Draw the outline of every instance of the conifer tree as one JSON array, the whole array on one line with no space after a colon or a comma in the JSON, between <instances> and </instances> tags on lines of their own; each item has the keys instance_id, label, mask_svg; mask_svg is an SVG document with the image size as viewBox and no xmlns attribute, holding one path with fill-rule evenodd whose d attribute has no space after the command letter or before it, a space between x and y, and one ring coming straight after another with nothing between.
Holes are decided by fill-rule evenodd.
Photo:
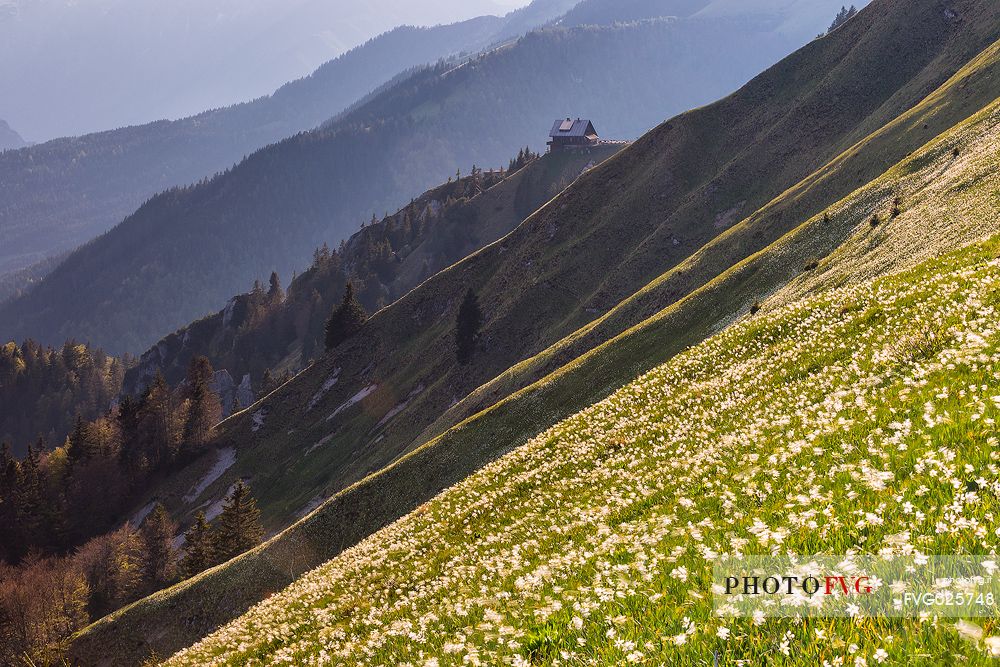
<instances>
[{"instance_id":1,"label":"conifer tree","mask_svg":"<svg viewBox=\"0 0 1000 667\"><path fill-rule=\"evenodd\" d=\"M281 286L280 279L276 272L272 272L270 277L269 284L268 299L271 304L277 304L284 300L284 292Z\"/></svg>"},{"instance_id":2,"label":"conifer tree","mask_svg":"<svg viewBox=\"0 0 1000 667\"><path fill-rule=\"evenodd\" d=\"M832 32L838 28L856 15L858 12L857 8L853 5L849 9L843 5L840 11L835 18L828 31L828 34Z\"/></svg>"},{"instance_id":3,"label":"conifer tree","mask_svg":"<svg viewBox=\"0 0 1000 667\"><path fill-rule=\"evenodd\" d=\"M330 351L357 333L367 319L367 314L364 308L354 295L354 289L352 283L348 282L345 288L345 292L341 303L332 313L326 324L325 331L325 350Z\"/></svg>"},{"instance_id":4,"label":"conifer tree","mask_svg":"<svg viewBox=\"0 0 1000 667\"><path fill-rule=\"evenodd\" d=\"M479 332L481 327L482 315L477 296L471 287L467 292L459 309L456 321L456 349L458 362L463 365L469 363L474 355L479 336Z\"/></svg>"},{"instance_id":5,"label":"conifer tree","mask_svg":"<svg viewBox=\"0 0 1000 667\"><path fill-rule=\"evenodd\" d=\"M260 395L264 396L270 393L276 389L278 385L272 374L270 368L264 370L260 385Z\"/></svg>"},{"instance_id":6,"label":"conifer tree","mask_svg":"<svg viewBox=\"0 0 1000 667\"><path fill-rule=\"evenodd\" d=\"M14 508L16 520L17 545L20 550L18 557L22 555L27 545L40 545L43 541L44 528L42 524L44 509L43 488L38 457L34 448L29 445L25 457L17 467L16 491Z\"/></svg>"},{"instance_id":7,"label":"conifer tree","mask_svg":"<svg viewBox=\"0 0 1000 667\"><path fill-rule=\"evenodd\" d=\"M94 454L89 431L89 425L78 412L74 424L74 428L67 440L68 448L68 455L71 462L78 463L89 460Z\"/></svg>"},{"instance_id":8,"label":"conifer tree","mask_svg":"<svg viewBox=\"0 0 1000 667\"><path fill-rule=\"evenodd\" d=\"M226 500L223 510L214 529L216 556L217 562L224 562L260 544L263 537L263 531L260 521L260 512L248 488L241 479L235 485L232 492Z\"/></svg>"},{"instance_id":9,"label":"conifer tree","mask_svg":"<svg viewBox=\"0 0 1000 667\"><path fill-rule=\"evenodd\" d=\"M214 546L214 538L211 528L206 519L204 512L199 511L195 518L195 522L185 534L185 554L180 564L181 574L186 578L194 576L215 564L216 560L216 552Z\"/></svg>"},{"instance_id":10,"label":"conifer tree","mask_svg":"<svg viewBox=\"0 0 1000 667\"><path fill-rule=\"evenodd\" d=\"M194 357L188 367L186 392L188 403L188 411L184 429L184 440L183 445L187 453L196 453L202 449L210 437L214 426L221 420L222 408L219 397L210 387L215 375L210 362L206 356Z\"/></svg>"},{"instance_id":11,"label":"conifer tree","mask_svg":"<svg viewBox=\"0 0 1000 667\"><path fill-rule=\"evenodd\" d=\"M143 580L148 590L155 591L173 582L176 575L177 555L172 543L177 527L162 504L157 503L142 525L140 533L143 557L142 561Z\"/></svg>"},{"instance_id":12,"label":"conifer tree","mask_svg":"<svg viewBox=\"0 0 1000 667\"><path fill-rule=\"evenodd\" d=\"M177 427L173 395L162 373L158 371L153 383L149 387L142 401L141 418L143 447L147 461L154 467L168 463L173 460L176 450Z\"/></svg>"},{"instance_id":13,"label":"conifer tree","mask_svg":"<svg viewBox=\"0 0 1000 667\"><path fill-rule=\"evenodd\" d=\"M17 514L16 509L16 494L18 490L18 464L15 458L11 455L9 445L5 440L0 446L0 525L6 528L0 532L0 561L12 562L14 558L14 551L18 546L15 531Z\"/></svg>"}]
</instances>

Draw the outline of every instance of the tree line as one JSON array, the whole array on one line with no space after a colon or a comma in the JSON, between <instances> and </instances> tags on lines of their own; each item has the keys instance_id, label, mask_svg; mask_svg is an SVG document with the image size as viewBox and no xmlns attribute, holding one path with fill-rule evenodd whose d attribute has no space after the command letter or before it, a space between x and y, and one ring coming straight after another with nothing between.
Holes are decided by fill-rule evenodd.
<instances>
[{"instance_id":1,"label":"tree line","mask_svg":"<svg viewBox=\"0 0 1000 667\"><path fill-rule=\"evenodd\" d=\"M123 396L116 406L90 422L78 413L69 434L63 442L52 448L42 437L29 447L21 460L16 459L7 443L0 444L0 526L5 527L0 537L0 559L15 564L31 552L47 555L65 552L119 521L122 508L140 492L151 475L187 462L205 450L221 412L220 400L212 389L213 370L207 358L199 357L191 361L185 382L174 391L159 374L139 397Z\"/></svg>"},{"instance_id":2,"label":"tree line","mask_svg":"<svg viewBox=\"0 0 1000 667\"><path fill-rule=\"evenodd\" d=\"M25 453L27 445L42 437L48 442L61 442L73 428L77 413L85 419L95 419L106 411L121 389L124 370L123 362L99 350L69 340L60 348L45 347L29 338L20 345L13 342L0 346L0 430L0 441L8 441L20 457Z\"/></svg>"},{"instance_id":3,"label":"tree line","mask_svg":"<svg viewBox=\"0 0 1000 667\"><path fill-rule=\"evenodd\" d=\"M186 533L183 553L175 544L178 527L162 504L156 504L137 529L129 522L120 528L90 540L70 555L43 557L33 553L16 566L0 562L0 664L54 664L62 659L68 638L76 631L123 606L227 560L259 544L263 536L259 511L248 487L239 481L230 493L218 518L211 525L200 512L195 523Z\"/></svg>"},{"instance_id":4,"label":"tree line","mask_svg":"<svg viewBox=\"0 0 1000 667\"><path fill-rule=\"evenodd\" d=\"M208 357L216 368L226 368L235 379L249 373L259 396L267 394L286 379L270 370L291 356L297 356L301 367L322 354L327 343L326 325L332 311L338 307L349 282L356 300L368 314L390 303L428 277L463 257L470 243L459 234L444 233L442 229L466 229L476 224L466 203L480 193L507 178L510 171L491 171L473 167L469 173L423 194L393 214L363 224L355 234L332 250L326 243L314 250L309 268L293 277L285 291L277 274L271 276L269 286L256 281L250 292L234 297L227 308L163 338L156 348L161 369L169 383L182 381L187 361L185 355ZM515 173L539 156L524 148L510 164ZM411 271L404 262L419 248L423 257L419 273ZM140 366L126 374L125 389L130 392L137 383Z\"/></svg>"},{"instance_id":5,"label":"tree line","mask_svg":"<svg viewBox=\"0 0 1000 667\"><path fill-rule=\"evenodd\" d=\"M79 627L132 601L230 558L260 542L262 535L258 510L248 488L241 482L233 488L219 517L211 524L201 514L186 534L183 556L174 543L178 527L160 504L153 508L137 528L123 518L123 513L136 502L151 478L179 467L206 451L221 413L220 399L212 389L213 368L204 356L192 359L184 382L173 390L159 374L139 397L125 396L108 412L90 421L78 415L64 441L53 449L41 438L20 458L14 456L6 442L0 448L0 664L14 664L26 657L44 664L60 651L60 642Z\"/></svg>"}]
</instances>

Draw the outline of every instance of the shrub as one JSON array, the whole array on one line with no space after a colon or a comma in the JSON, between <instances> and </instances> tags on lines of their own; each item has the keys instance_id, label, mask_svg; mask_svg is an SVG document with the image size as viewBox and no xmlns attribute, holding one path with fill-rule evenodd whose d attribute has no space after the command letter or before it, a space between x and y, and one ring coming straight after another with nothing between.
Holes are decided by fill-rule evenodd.
<instances>
[{"instance_id":1,"label":"shrub","mask_svg":"<svg viewBox=\"0 0 1000 667\"><path fill-rule=\"evenodd\" d=\"M901 213L902 199L898 196L894 199L890 215L890 219L894 219L898 217Z\"/></svg>"}]
</instances>

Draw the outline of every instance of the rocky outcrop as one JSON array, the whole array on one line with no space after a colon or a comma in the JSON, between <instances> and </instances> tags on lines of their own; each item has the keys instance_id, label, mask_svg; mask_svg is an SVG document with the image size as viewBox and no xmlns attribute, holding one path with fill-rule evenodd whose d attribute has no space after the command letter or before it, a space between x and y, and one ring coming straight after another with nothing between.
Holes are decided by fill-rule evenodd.
<instances>
[{"instance_id":1,"label":"rocky outcrop","mask_svg":"<svg viewBox=\"0 0 1000 667\"><path fill-rule=\"evenodd\" d=\"M251 406L255 401L255 396L252 388L249 374L245 374L240 383L236 384L229 372L224 369L215 372L211 388L219 395L223 410L223 418L231 415L237 405L241 409Z\"/></svg>"}]
</instances>

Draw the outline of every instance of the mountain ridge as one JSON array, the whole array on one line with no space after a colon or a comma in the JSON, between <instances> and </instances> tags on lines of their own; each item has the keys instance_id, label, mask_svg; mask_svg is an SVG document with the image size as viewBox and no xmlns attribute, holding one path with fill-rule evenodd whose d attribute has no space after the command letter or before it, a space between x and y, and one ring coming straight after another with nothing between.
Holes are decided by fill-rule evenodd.
<instances>
[{"instance_id":1,"label":"mountain ridge","mask_svg":"<svg viewBox=\"0 0 1000 667\"><path fill-rule=\"evenodd\" d=\"M26 267L54 253L70 250L109 230L156 193L171 187L184 186L225 170L255 150L317 126L347 108L369 92L419 66L468 51L475 52L497 39L507 27L525 24L521 13L508 18L486 17L430 28L401 26L376 37L320 66L310 75L283 85L271 94L249 102L211 110L174 121L166 120L45 142L24 153L0 157L0 225L10 242L0 259L0 274ZM538 1L530 17L545 23L562 5Z\"/></svg>"},{"instance_id":2,"label":"mountain ridge","mask_svg":"<svg viewBox=\"0 0 1000 667\"><path fill-rule=\"evenodd\" d=\"M183 380L190 359L204 354L216 369L226 369L238 378L250 373L256 385L266 371L296 371L321 352L325 318L340 299L347 280L351 282L359 300L370 313L396 300L423 280L505 234L584 171L616 153L623 146L610 143L587 150L540 156L525 156L525 165L512 160L513 172L478 172L428 191L397 212L355 233L327 257L318 249L312 267L297 276L287 290L284 303L264 318L250 314L254 301L267 301L263 292L237 295L227 302L225 309L170 334L140 356L136 365L125 374L124 392L139 395L158 372L172 385Z\"/></svg>"},{"instance_id":3,"label":"mountain ridge","mask_svg":"<svg viewBox=\"0 0 1000 667\"><path fill-rule=\"evenodd\" d=\"M379 34L400 25L452 23L480 16L504 13L501 5L490 0L413 3L396 0L372 0L366 3L329 3L312 0L243 0L211 0L204 2L181 0L167 5L149 2L130 3L119 0L92 0L86 3L66 3L59 0L18 0L3 5L15 11L0 12L0 94L6 101L5 117L32 137L43 139L88 133L105 128L145 123L157 118L176 118L259 96L310 72L325 62ZM88 57L74 60L68 54L81 52L89 45L103 42L105 48L88 50ZM18 62L31 62L31 68L18 67Z\"/></svg>"},{"instance_id":4,"label":"mountain ridge","mask_svg":"<svg viewBox=\"0 0 1000 667\"><path fill-rule=\"evenodd\" d=\"M494 165L508 158L509 146L541 141L553 117L564 116L566 108L588 107L607 137L629 138L661 120L664 112L679 111L695 100L710 100L745 78L733 69L730 81L691 74L741 52L739 67L749 75L786 49L780 36L768 40L770 52L762 49L746 21L679 22L656 20L604 28L549 29L458 67L421 71L324 130L295 136L251 155L245 162L202 185L159 194L119 226L72 255L24 297L0 307L4 337L63 338L72 334L114 352L144 349L166 332L214 309L254 278L275 271L287 276L315 246L347 236L345 226L397 205L452 173L456 164ZM579 50L574 67L588 67L591 75L578 82L531 66L529 62L566 60L569 47ZM486 83L491 76L508 82L515 74L522 92L535 100L530 107L504 105L510 84ZM69 284L85 273L101 297L67 300ZM611 61L645 62L643 70L631 68L631 77L611 69ZM695 46L712 54L690 61L677 57ZM731 49L727 56L710 45L724 40ZM493 128L487 137L479 130L485 122ZM181 304L176 297L178 290L191 296ZM619 101L631 99L627 115ZM233 219L243 225L238 234Z\"/></svg>"}]
</instances>

